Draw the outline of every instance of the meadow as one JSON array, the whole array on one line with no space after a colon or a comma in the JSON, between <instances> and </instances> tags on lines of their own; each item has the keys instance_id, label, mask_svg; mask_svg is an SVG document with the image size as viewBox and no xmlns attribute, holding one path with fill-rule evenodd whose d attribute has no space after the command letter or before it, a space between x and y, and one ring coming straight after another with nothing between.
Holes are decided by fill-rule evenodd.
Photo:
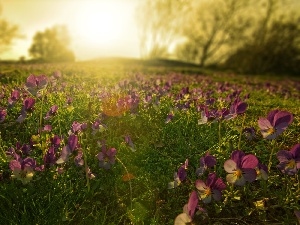
<instances>
[{"instance_id":1,"label":"meadow","mask_svg":"<svg viewBox=\"0 0 300 225\"><path fill-rule=\"evenodd\" d=\"M170 224L237 224L241 225L256 224L297 224L300 220L300 79L285 77L238 75L228 72L203 71L196 67L161 63L140 64L136 62L113 63L105 61L64 64L2 64L0 73L0 224L149 224L153 225Z\"/></svg>"}]
</instances>

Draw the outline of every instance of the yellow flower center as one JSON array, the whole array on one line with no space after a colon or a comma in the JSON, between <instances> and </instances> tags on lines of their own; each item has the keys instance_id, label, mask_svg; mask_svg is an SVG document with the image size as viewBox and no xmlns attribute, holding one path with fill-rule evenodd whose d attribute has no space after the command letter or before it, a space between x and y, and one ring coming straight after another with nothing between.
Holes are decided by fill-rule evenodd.
<instances>
[{"instance_id":1,"label":"yellow flower center","mask_svg":"<svg viewBox=\"0 0 300 225\"><path fill-rule=\"evenodd\" d=\"M267 133L270 135L274 134L276 130L276 129L272 127L273 128L269 128L266 132Z\"/></svg>"},{"instance_id":2,"label":"yellow flower center","mask_svg":"<svg viewBox=\"0 0 300 225\"><path fill-rule=\"evenodd\" d=\"M293 159L291 159L288 163L286 167L290 169L291 169L295 168L296 164L295 160Z\"/></svg>"},{"instance_id":3,"label":"yellow flower center","mask_svg":"<svg viewBox=\"0 0 300 225\"><path fill-rule=\"evenodd\" d=\"M237 169L234 173L234 175L238 178L240 178L242 175L242 171L239 169Z\"/></svg>"},{"instance_id":4,"label":"yellow flower center","mask_svg":"<svg viewBox=\"0 0 300 225\"><path fill-rule=\"evenodd\" d=\"M206 188L204 192L206 196L210 196L212 193L210 188L208 188L210 187Z\"/></svg>"}]
</instances>

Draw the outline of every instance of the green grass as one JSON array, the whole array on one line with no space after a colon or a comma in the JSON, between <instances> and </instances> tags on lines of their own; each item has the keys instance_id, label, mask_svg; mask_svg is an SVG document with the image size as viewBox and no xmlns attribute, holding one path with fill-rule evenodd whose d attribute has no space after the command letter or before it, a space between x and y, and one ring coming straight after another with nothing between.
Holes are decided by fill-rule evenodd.
<instances>
[{"instance_id":1,"label":"green grass","mask_svg":"<svg viewBox=\"0 0 300 225\"><path fill-rule=\"evenodd\" d=\"M6 224L173 224L176 217L188 201L190 193L195 190L194 183L196 179L204 179L196 176L195 171L199 164L199 159L208 151L217 158L217 164L213 170L226 182L226 173L223 168L224 163L238 146L246 153L256 155L262 163L267 164L273 147L277 150L288 150L300 141L300 122L299 83L296 79L284 78L271 81L262 76L251 77L203 70L194 66L162 61L154 62L100 60L92 62L81 62L70 64L2 64L0 73L1 89L0 108L5 109L12 90L17 89L23 93L12 109L7 109L7 116L0 126L0 175L0 222ZM278 160L274 154L268 181L255 181L242 187L228 185L220 202L213 202L206 205L199 203L207 210L207 214L195 215L195 224L297 224L294 210L300 210L299 173L294 176L283 175L276 167ZM39 123L52 125L52 130L49 134L41 133L29 156L35 159L38 165L43 164L43 156L49 147L49 137L60 134L64 139L55 156L59 157L62 147L66 144L73 121L87 123L88 127L80 136L80 148L84 150L87 164L95 175L94 179L86 179L85 166L75 166L74 159L78 150L73 153L68 161L62 165L54 165L40 172L36 171L31 182L24 184L19 180L10 178L12 173L9 167L9 160L4 153L11 147L16 148L16 143L29 144L33 135L38 135ZM198 104L205 102L207 91L213 91L210 97L225 97L237 90L241 90L241 97L249 93L248 105L243 125L243 114L231 121L223 121L219 135L219 123L198 125L200 114L193 102L188 109L175 109L178 104L183 104L198 96ZM294 114L294 120L287 130L275 140L274 147L269 141L262 138L257 123L258 117L264 117L273 109L286 110ZM121 97L135 93L140 99L138 106L131 112L127 110L116 116L100 116L105 110L104 93L119 93ZM25 79L31 74L44 74L49 77L58 69L63 75L55 83L49 83L42 102L42 97L33 97L24 90ZM110 170L100 169L96 155L102 150L97 141L106 140L107 146L117 148L117 160ZM173 173L189 158L188 177L180 186L174 189L168 189L168 183L173 180ZM36 98L35 108L26 118L23 123L16 122L26 96ZM241 127L255 127L257 138L251 141L242 135L239 143ZM54 103L60 110L49 120L39 121L40 113L44 116ZM99 117L107 129L94 135L91 125ZM199 90L192 96L177 98L180 90L185 87ZM124 139L124 135L130 135L137 151L132 151ZM165 123L168 113L173 110L174 116L170 123ZM228 102L215 102L215 107L228 107ZM163 89L165 82L173 81L170 90ZM151 95L153 101L147 104L143 101L146 95ZM220 85L226 85L225 91L217 92ZM73 100L70 106L65 103L68 96ZM58 174L56 170L60 167L64 167L64 173ZM123 178L131 174L135 177L128 181ZM117 85L123 80L127 80L127 86ZM258 202L264 202L263 207L256 206ZM270 82L272 86L266 87L265 82ZM159 98L159 104L154 100Z\"/></svg>"}]
</instances>

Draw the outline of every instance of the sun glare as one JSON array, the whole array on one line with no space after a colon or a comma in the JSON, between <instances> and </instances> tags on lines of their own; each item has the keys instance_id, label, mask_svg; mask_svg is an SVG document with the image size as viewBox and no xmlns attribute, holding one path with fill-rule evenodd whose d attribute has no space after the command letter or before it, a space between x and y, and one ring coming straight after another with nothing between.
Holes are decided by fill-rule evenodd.
<instances>
[{"instance_id":1,"label":"sun glare","mask_svg":"<svg viewBox=\"0 0 300 225\"><path fill-rule=\"evenodd\" d=\"M103 2L97 3L96 2L92 4L86 4L79 8L74 12L76 16L73 24L75 32L77 36L76 39L80 40L81 43L89 46L98 47L103 46L107 47L115 44L121 40L126 25L124 23L124 15L121 8L122 5L116 5L108 3Z\"/></svg>"}]
</instances>

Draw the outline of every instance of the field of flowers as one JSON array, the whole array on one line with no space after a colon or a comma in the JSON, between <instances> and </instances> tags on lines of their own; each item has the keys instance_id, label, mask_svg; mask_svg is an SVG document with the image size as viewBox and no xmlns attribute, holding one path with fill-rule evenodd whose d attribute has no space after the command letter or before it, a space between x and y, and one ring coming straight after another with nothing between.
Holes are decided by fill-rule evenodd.
<instances>
[{"instance_id":1,"label":"field of flowers","mask_svg":"<svg viewBox=\"0 0 300 225\"><path fill-rule=\"evenodd\" d=\"M211 73L207 75L178 68L147 67L85 63L68 64L1 65L0 79L0 224L179 224L297 224L300 219L300 81L295 79L236 75Z\"/></svg>"}]
</instances>

